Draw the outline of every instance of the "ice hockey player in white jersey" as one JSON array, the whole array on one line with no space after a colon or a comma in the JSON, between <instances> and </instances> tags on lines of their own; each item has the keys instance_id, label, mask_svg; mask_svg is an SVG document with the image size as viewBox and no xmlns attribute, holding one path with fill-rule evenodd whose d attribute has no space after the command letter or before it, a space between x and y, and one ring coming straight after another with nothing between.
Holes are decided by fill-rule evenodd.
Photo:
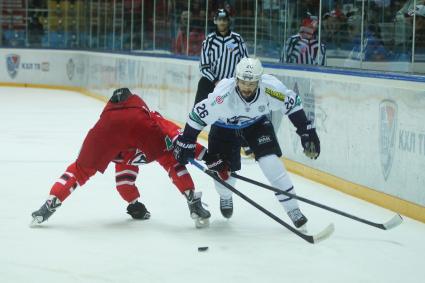
<instances>
[{"instance_id":1,"label":"ice hockey player in white jersey","mask_svg":"<svg viewBox=\"0 0 425 283\"><path fill-rule=\"evenodd\" d=\"M296 128L306 155L314 160L320 155L320 142L314 127L308 119L302 107L301 98L293 91L289 89L273 75L263 74L263 68L259 59L249 58L243 58L236 67L236 77L222 80L209 95L208 98L197 103L190 114L183 133L178 138L175 145L174 154L179 163L186 164L194 155L194 147L198 135L205 126L212 124L208 139L208 159L206 163L209 169L215 171L220 178L232 185L237 181L228 173L240 170L241 166L240 151L242 137L248 142L262 171L272 186L290 193L295 194L293 184L283 164L279 158L282 154L274 129L267 116L271 111L281 110L290 120ZM301 227L307 222L307 218L301 212L296 199L290 198L282 194L276 194L277 198L281 203L292 221L297 228ZM224 217L231 218L233 211L232 193L216 181L215 186L220 196L220 208Z\"/></svg>"}]
</instances>

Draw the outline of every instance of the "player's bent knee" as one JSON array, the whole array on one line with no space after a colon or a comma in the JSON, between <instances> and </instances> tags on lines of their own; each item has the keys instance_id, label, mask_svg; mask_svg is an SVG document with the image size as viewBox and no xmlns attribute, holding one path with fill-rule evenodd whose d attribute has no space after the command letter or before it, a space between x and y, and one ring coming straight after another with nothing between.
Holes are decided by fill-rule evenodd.
<instances>
[{"instance_id":1,"label":"player's bent knee","mask_svg":"<svg viewBox=\"0 0 425 283\"><path fill-rule=\"evenodd\" d=\"M191 177L191 176L184 165L178 164L172 165L168 172L169 176L173 183L178 189L181 193L182 193L187 190L193 190L195 186Z\"/></svg>"}]
</instances>

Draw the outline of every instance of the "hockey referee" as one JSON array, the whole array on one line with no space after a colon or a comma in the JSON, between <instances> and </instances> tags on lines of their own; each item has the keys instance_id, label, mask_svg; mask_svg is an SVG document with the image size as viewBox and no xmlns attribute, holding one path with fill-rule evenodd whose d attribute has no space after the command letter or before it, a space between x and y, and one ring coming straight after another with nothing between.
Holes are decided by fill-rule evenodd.
<instances>
[{"instance_id":1,"label":"hockey referee","mask_svg":"<svg viewBox=\"0 0 425 283\"><path fill-rule=\"evenodd\" d=\"M319 48L319 40L317 36L317 31L319 23L317 17L312 15L308 14L308 17L303 20L298 34L291 36L283 47L280 62L288 63L303 64L326 66L326 46L322 41L320 44L320 51Z\"/></svg>"},{"instance_id":2,"label":"hockey referee","mask_svg":"<svg viewBox=\"0 0 425 283\"><path fill-rule=\"evenodd\" d=\"M201 79L199 81L195 100L195 104L200 101L204 100L214 89L215 85L221 80L225 78L230 78L234 77L235 69L236 66L243 57L248 57L247 49L243 39L239 34L230 30L231 20L229 12L224 9L218 9L214 17L214 23L216 26L216 31L209 34L202 44L202 49L200 61L200 71L202 75Z\"/></svg>"}]
</instances>

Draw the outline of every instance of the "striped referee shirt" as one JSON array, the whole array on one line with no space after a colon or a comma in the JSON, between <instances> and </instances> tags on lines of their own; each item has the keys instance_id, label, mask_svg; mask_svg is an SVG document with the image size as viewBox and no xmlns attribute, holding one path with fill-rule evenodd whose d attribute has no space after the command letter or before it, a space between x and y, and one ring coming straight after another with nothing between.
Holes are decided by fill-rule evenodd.
<instances>
[{"instance_id":1,"label":"striped referee shirt","mask_svg":"<svg viewBox=\"0 0 425 283\"><path fill-rule=\"evenodd\" d=\"M325 45L321 42L321 55L318 54L318 49L319 43L317 39L312 39L310 40L303 38L298 34L291 37L287 40L286 44L283 49L282 56L281 54L280 62L302 64L318 65L325 66L326 64L326 49Z\"/></svg>"},{"instance_id":2,"label":"striped referee shirt","mask_svg":"<svg viewBox=\"0 0 425 283\"><path fill-rule=\"evenodd\" d=\"M244 57L248 57L248 54L246 46L241 36L237 33L231 31L223 37L218 31L209 34L202 44L202 50L200 64L200 70L201 74L212 82L219 81L224 78L230 78L234 76L235 68L237 64Z\"/></svg>"}]
</instances>

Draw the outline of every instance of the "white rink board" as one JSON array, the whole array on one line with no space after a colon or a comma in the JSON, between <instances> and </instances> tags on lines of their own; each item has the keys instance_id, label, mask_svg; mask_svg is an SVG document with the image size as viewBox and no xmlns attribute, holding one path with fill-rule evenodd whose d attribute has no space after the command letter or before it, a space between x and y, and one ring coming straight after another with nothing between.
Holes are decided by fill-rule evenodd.
<instances>
[{"instance_id":1,"label":"white rink board","mask_svg":"<svg viewBox=\"0 0 425 283\"><path fill-rule=\"evenodd\" d=\"M279 136L284 155L290 159L349 181L425 206L425 178L423 172L425 165L425 84L412 82L318 73L280 69L266 68L266 72L277 75L288 87L298 89L310 118L314 118L321 141L322 152L319 160L311 161L302 155L298 137L286 118L279 132ZM141 95L150 106L170 118L183 123L192 105L199 77L198 62L185 60L155 57L124 55L79 51L7 49L0 49L0 82L39 84L46 84L60 86L78 86L109 98L112 89L125 85ZM9 75L6 60L8 54L17 54L21 58L14 79ZM13 65L9 70L13 73Z\"/></svg>"}]
</instances>

